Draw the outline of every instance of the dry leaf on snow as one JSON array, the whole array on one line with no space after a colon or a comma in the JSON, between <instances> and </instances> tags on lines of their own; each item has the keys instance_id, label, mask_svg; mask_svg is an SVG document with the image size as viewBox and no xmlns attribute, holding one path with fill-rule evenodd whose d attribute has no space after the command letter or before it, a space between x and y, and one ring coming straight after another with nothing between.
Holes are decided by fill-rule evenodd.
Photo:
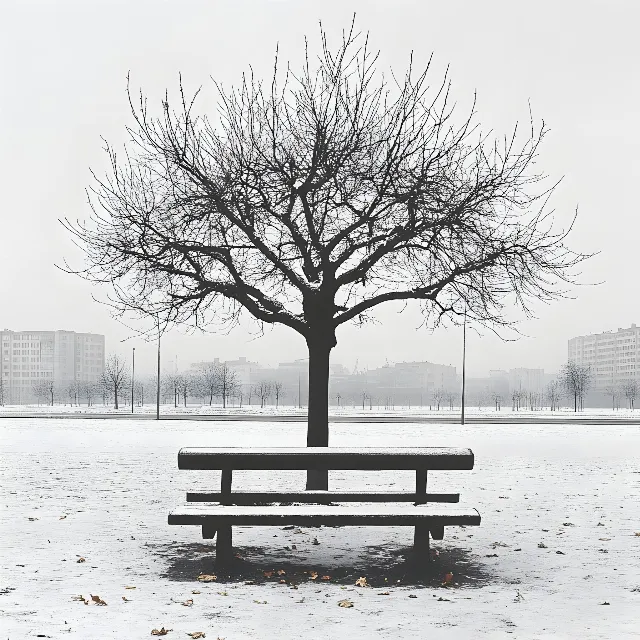
<instances>
[{"instance_id":1,"label":"dry leaf on snow","mask_svg":"<svg viewBox=\"0 0 640 640\"><path fill-rule=\"evenodd\" d=\"M271 578L273 576L274 572L273 570L269 571L263 571L263 576L267 578Z\"/></svg>"},{"instance_id":2,"label":"dry leaf on snow","mask_svg":"<svg viewBox=\"0 0 640 640\"><path fill-rule=\"evenodd\" d=\"M312 580L316 580L318 577L318 573L314 571L311 571L309 575Z\"/></svg>"},{"instance_id":3,"label":"dry leaf on snow","mask_svg":"<svg viewBox=\"0 0 640 640\"><path fill-rule=\"evenodd\" d=\"M131 600L124 596L122 596L122 600L125 602L130 602Z\"/></svg>"},{"instance_id":4,"label":"dry leaf on snow","mask_svg":"<svg viewBox=\"0 0 640 640\"><path fill-rule=\"evenodd\" d=\"M173 630L169 629L166 629L163 627L160 629L152 629L151 634L151 635L158 636L162 636L166 635L171 631Z\"/></svg>"},{"instance_id":5,"label":"dry leaf on snow","mask_svg":"<svg viewBox=\"0 0 640 640\"><path fill-rule=\"evenodd\" d=\"M197 578L198 581L205 582L210 582L215 581L217 580L217 576L212 574L200 574Z\"/></svg>"},{"instance_id":6,"label":"dry leaf on snow","mask_svg":"<svg viewBox=\"0 0 640 640\"><path fill-rule=\"evenodd\" d=\"M77 561L75 562L80 563L84 563L86 561L84 557L79 557Z\"/></svg>"},{"instance_id":7,"label":"dry leaf on snow","mask_svg":"<svg viewBox=\"0 0 640 640\"><path fill-rule=\"evenodd\" d=\"M367 583L367 578L365 577L359 577L355 582L355 586L363 587L367 587L371 586Z\"/></svg>"},{"instance_id":8,"label":"dry leaf on snow","mask_svg":"<svg viewBox=\"0 0 640 640\"><path fill-rule=\"evenodd\" d=\"M266 600L262 601L258 600L253 600L254 603L259 604L267 604L267 602Z\"/></svg>"},{"instance_id":9,"label":"dry leaf on snow","mask_svg":"<svg viewBox=\"0 0 640 640\"><path fill-rule=\"evenodd\" d=\"M200 594L202 593L198 590L192 590L192 594Z\"/></svg>"},{"instance_id":10,"label":"dry leaf on snow","mask_svg":"<svg viewBox=\"0 0 640 640\"><path fill-rule=\"evenodd\" d=\"M190 637L194 639L198 639L205 638L206 636L204 632L198 631L197 632L187 633Z\"/></svg>"},{"instance_id":11,"label":"dry leaf on snow","mask_svg":"<svg viewBox=\"0 0 640 640\"><path fill-rule=\"evenodd\" d=\"M384 591L386 592L381 592L377 594L380 595L386 596L390 595L390 592L388 591Z\"/></svg>"},{"instance_id":12,"label":"dry leaf on snow","mask_svg":"<svg viewBox=\"0 0 640 640\"><path fill-rule=\"evenodd\" d=\"M125 586L124 588L129 590L136 589L136 587L134 586Z\"/></svg>"},{"instance_id":13,"label":"dry leaf on snow","mask_svg":"<svg viewBox=\"0 0 640 640\"><path fill-rule=\"evenodd\" d=\"M108 604L97 595L91 595L91 599L94 603L98 605L105 606Z\"/></svg>"},{"instance_id":14,"label":"dry leaf on snow","mask_svg":"<svg viewBox=\"0 0 640 640\"><path fill-rule=\"evenodd\" d=\"M451 586L453 583L453 579L454 577L452 572L448 572L444 577L442 584L442 586Z\"/></svg>"},{"instance_id":15,"label":"dry leaf on snow","mask_svg":"<svg viewBox=\"0 0 640 640\"><path fill-rule=\"evenodd\" d=\"M193 605L194 602L193 599L189 599L184 602L182 602L182 605L185 606L189 607Z\"/></svg>"},{"instance_id":16,"label":"dry leaf on snow","mask_svg":"<svg viewBox=\"0 0 640 640\"><path fill-rule=\"evenodd\" d=\"M338 602L338 606L344 608L350 608L354 606L353 604L354 603L350 601L345 599L346 600L341 600Z\"/></svg>"},{"instance_id":17,"label":"dry leaf on snow","mask_svg":"<svg viewBox=\"0 0 640 640\"><path fill-rule=\"evenodd\" d=\"M321 580L326 581L327 581L331 580L331 576L327 575L325 575L321 577Z\"/></svg>"},{"instance_id":18,"label":"dry leaf on snow","mask_svg":"<svg viewBox=\"0 0 640 640\"><path fill-rule=\"evenodd\" d=\"M60 517L59 520L62 520L67 518L67 515L64 515Z\"/></svg>"},{"instance_id":19,"label":"dry leaf on snow","mask_svg":"<svg viewBox=\"0 0 640 640\"><path fill-rule=\"evenodd\" d=\"M85 599L82 595L77 595L79 596L74 596L73 595L72 600L76 601L80 601L87 605L89 604L89 601Z\"/></svg>"},{"instance_id":20,"label":"dry leaf on snow","mask_svg":"<svg viewBox=\"0 0 640 640\"><path fill-rule=\"evenodd\" d=\"M278 576L285 575L286 573L286 571L282 569L281 569L276 572Z\"/></svg>"}]
</instances>

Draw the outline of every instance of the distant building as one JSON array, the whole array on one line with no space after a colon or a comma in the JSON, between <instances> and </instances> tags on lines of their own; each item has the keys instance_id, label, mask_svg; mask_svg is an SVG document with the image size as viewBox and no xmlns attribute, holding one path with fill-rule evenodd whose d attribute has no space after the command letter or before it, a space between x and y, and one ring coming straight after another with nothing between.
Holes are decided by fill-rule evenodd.
<instances>
[{"instance_id":1,"label":"distant building","mask_svg":"<svg viewBox=\"0 0 640 640\"><path fill-rule=\"evenodd\" d=\"M19 404L31 402L34 398L33 387L40 379L53 380L58 388L75 381L97 383L104 371L105 359L105 339L103 335L60 330L56 331L18 331L2 330L0 334L1 371L4 401L8 404Z\"/></svg>"},{"instance_id":2,"label":"distant building","mask_svg":"<svg viewBox=\"0 0 640 640\"><path fill-rule=\"evenodd\" d=\"M581 365L590 366L593 373L593 379L592 386L594 391L603 392L622 385L629 380L640 380L640 329L633 323L629 329L618 328L616 332L611 331L572 338L568 342L568 360Z\"/></svg>"},{"instance_id":3,"label":"distant building","mask_svg":"<svg viewBox=\"0 0 640 640\"><path fill-rule=\"evenodd\" d=\"M216 365L225 364L236 374L237 380L244 397L248 397L249 388L257 382L260 378L260 373L262 370L260 363L248 361L246 357L240 357L236 360L230 360L222 362L217 357L212 361L192 363L191 367L194 371L204 366L213 364Z\"/></svg>"}]
</instances>

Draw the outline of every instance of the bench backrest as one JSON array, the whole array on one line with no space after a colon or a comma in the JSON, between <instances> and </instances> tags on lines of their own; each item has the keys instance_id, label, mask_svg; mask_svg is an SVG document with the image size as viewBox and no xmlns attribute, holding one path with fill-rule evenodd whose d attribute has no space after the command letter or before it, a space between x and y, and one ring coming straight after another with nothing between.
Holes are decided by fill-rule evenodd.
<instances>
[{"instance_id":1,"label":"bench backrest","mask_svg":"<svg viewBox=\"0 0 640 640\"><path fill-rule=\"evenodd\" d=\"M426 447L378 448L298 447L286 447L282 448L183 448L178 453L178 469L203 470L306 470L311 469L344 470L471 470L474 465L474 454L469 448Z\"/></svg>"}]
</instances>

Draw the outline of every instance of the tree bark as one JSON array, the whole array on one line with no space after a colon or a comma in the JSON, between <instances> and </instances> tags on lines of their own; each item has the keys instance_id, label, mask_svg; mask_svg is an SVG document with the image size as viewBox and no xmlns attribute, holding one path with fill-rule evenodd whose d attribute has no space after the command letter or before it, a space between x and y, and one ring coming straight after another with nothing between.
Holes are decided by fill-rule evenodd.
<instances>
[{"instance_id":1,"label":"tree bark","mask_svg":"<svg viewBox=\"0 0 640 640\"><path fill-rule=\"evenodd\" d=\"M307 447L327 447L329 443L328 408L329 396L328 388L329 378L329 364L331 350L336 343L334 334L328 335L315 335L307 339L309 354L309 385ZM307 480L306 489L311 490L328 490L328 469L310 469L307 473Z\"/></svg>"}]
</instances>

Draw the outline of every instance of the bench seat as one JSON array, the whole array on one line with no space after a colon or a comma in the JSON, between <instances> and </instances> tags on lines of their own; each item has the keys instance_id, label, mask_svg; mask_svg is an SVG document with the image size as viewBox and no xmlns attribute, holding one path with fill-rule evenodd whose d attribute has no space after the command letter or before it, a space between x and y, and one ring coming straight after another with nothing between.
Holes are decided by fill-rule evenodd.
<instances>
[{"instance_id":1,"label":"bench seat","mask_svg":"<svg viewBox=\"0 0 640 640\"><path fill-rule=\"evenodd\" d=\"M187 492L187 502L193 503L208 502L221 502L233 505L243 505L281 503L312 503L349 502L407 502L414 503L418 500L415 492L376 491L375 492L306 490L306 491L251 492L241 491L231 491L228 495L221 492ZM427 493L420 496L420 502L459 503L460 493Z\"/></svg>"},{"instance_id":2,"label":"bench seat","mask_svg":"<svg viewBox=\"0 0 640 640\"><path fill-rule=\"evenodd\" d=\"M440 506L423 505L413 506L371 505L352 505L344 506L322 505L272 506L252 506L195 504L178 507L169 514L168 521L169 525L198 525L213 524L221 526L235 525L278 526L285 524L304 526L322 525L333 526L413 526L424 524L431 526L469 525L474 526L479 525L481 520L479 512L473 508L444 508Z\"/></svg>"}]
</instances>

